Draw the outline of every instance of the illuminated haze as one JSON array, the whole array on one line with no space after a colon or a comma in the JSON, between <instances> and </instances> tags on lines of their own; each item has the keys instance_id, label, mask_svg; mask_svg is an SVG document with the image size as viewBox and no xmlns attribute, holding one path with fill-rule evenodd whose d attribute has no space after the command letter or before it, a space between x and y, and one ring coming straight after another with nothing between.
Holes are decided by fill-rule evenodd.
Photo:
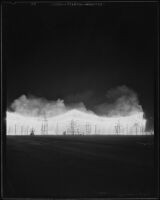
<instances>
[{"instance_id":1,"label":"illuminated haze","mask_svg":"<svg viewBox=\"0 0 160 200\"><path fill-rule=\"evenodd\" d=\"M39 98L31 96L29 97L22 95L11 104L11 108L14 112L7 112L7 134L20 135L29 134L33 128L36 135L43 134L41 135L49 134L64 134L62 133L77 135L81 134L85 135L96 134L126 134L124 135L144 134L146 122L144 118L142 108L139 104L137 96L135 92L125 86L121 86L114 89L109 90L106 96L106 102L95 106L94 110L88 110L83 102L79 102L75 103L65 104L63 100L59 99L56 101L49 101L43 98Z\"/></svg>"},{"instance_id":2,"label":"illuminated haze","mask_svg":"<svg viewBox=\"0 0 160 200\"><path fill-rule=\"evenodd\" d=\"M130 89L126 86L119 86L119 87L109 90L106 95L106 102L102 103L103 104L96 105L92 111L87 109L83 102L79 102L75 103L65 104L64 100L60 99L53 101L46 100L45 98L40 98L32 96L27 97L26 95L21 95L18 99L14 100L10 107L10 109L14 112L18 113L25 116L43 116L52 117L57 115L62 114L70 110L75 109L80 110L86 112L93 112L99 115L112 117L115 116L128 116L134 114L138 112L143 112L142 107L139 103L137 95L134 91Z\"/></svg>"}]
</instances>

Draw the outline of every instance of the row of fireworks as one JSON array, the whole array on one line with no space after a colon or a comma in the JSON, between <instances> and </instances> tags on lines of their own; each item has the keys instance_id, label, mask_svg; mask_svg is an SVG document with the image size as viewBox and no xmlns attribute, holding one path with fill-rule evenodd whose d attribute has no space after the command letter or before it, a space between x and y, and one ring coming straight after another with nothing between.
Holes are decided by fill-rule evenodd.
<instances>
[{"instance_id":1,"label":"row of fireworks","mask_svg":"<svg viewBox=\"0 0 160 200\"><path fill-rule=\"evenodd\" d=\"M62 127L60 123L57 122L55 126L53 127L49 127L48 122L46 121L41 124L41 127L38 128L26 126L20 126L16 124L13 126L8 126L7 129L7 135L89 135L93 134L97 135L104 134L116 134L116 135L120 134L124 134L145 135L146 133L144 127L145 126L141 126L137 123L136 122L132 128L128 127L123 127L119 124L121 123L116 123L111 132L107 131L106 130L106 129L95 124L95 125L89 124L91 123L85 123L82 127L73 120L72 119L70 123L68 126L64 126Z\"/></svg>"}]
</instances>

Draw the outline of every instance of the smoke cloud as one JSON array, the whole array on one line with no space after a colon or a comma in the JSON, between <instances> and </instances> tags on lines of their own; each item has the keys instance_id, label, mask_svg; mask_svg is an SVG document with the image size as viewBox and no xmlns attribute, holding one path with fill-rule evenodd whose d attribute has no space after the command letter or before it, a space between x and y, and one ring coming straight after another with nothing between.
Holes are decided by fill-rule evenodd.
<instances>
[{"instance_id":1,"label":"smoke cloud","mask_svg":"<svg viewBox=\"0 0 160 200\"><path fill-rule=\"evenodd\" d=\"M11 109L16 112L23 115L30 116L47 116L49 117L58 115L64 113L69 110L75 108L85 111L86 109L83 103L71 104L73 105L67 106L65 105L63 100L59 99L56 101L49 101L43 98L31 97L27 97L26 95L22 95L22 96L15 100L14 101L11 105Z\"/></svg>"},{"instance_id":2,"label":"smoke cloud","mask_svg":"<svg viewBox=\"0 0 160 200\"><path fill-rule=\"evenodd\" d=\"M113 116L127 116L133 114L137 112L143 112L142 107L139 103L137 95L134 91L128 88L127 86L123 85L124 86L120 86L114 89L109 90L106 96L106 102L95 107L96 114L97 113L102 115Z\"/></svg>"},{"instance_id":3,"label":"smoke cloud","mask_svg":"<svg viewBox=\"0 0 160 200\"><path fill-rule=\"evenodd\" d=\"M59 99L56 101L49 101L43 98L38 98L33 96L27 97L26 95L22 95L11 104L11 108L13 111L23 115L34 116L43 116L52 117L57 115L62 114L72 109L77 109L86 112L92 112L93 114L93 111L87 110L87 109L83 102L68 104L66 105L63 100ZM124 85L125 86L120 86L114 89L109 90L106 96L106 98L105 102L99 105L95 106L94 112L99 115L112 116L125 116L133 114L137 112L143 112L142 109L141 105L139 103L137 95L135 92ZM87 99L89 95L93 96L89 93L86 93Z\"/></svg>"}]
</instances>

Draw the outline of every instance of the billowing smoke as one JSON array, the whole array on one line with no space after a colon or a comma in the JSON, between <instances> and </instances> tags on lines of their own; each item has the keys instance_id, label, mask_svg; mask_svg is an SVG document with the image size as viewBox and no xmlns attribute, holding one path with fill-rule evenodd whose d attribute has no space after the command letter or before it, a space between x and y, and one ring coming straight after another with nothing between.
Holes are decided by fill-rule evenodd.
<instances>
[{"instance_id":1,"label":"billowing smoke","mask_svg":"<svg viewBox=\"0 0 160 200\"><path fill-rule=\"evenodd\" d=\"M39 98L31 96L32 97L28 97L25 95L23 95L17 99L11 104L11 108L13 111L23 115L34 116L45 116L50 117L65 113L69 110L73 109L77 109L86 112L93 112L86 109L86 106L82 102L69 104L65 105L64 100L59 99L56 101L49 101L43 98ZM141 105L139 105L138 97L134 91L130 89L126 86L120 86L116 88L109 90L106 96L106 98L105 102L99 105L95 106L94 112L99 115L108 116L126 116L134 114L138 112L143 112L142 109Z\"/></svg>"},{"instance_id":2,"label":"billowing smoke","mask_svg":"<svg viewBox=\"0 0 160 200\"><path fill-rule=\"evenodd\" d=\"M139 103L137 95L133 90L128 88L127 86L123 85L124 86L120 86L114 89L109 90L106 96L106 102L102 104L96 106L95 109L96 113L97 113L101 115L114 116L126 116L134 114L138 112L144 112L142 111L142 107Z\"/></svg>"},{"instance_id":3,"label":"billowing smoke","mask_svg":"<svg viewBox=\"0 0 160 200\"><path fill-rule=\"evenodd\" d=\"M26 97L26 95L22 95L22 96L15 100L14 101L11 105L11 109L20 114L27 116L45 116L50 117L58 115L64 113L69 110L75 108L85 111L86 109L83 103L71 104L73 105L67 106L65 105L63 100L59 99L56 101L49 101L43 98L31 97Z\"/></svg>"}]
</instances>

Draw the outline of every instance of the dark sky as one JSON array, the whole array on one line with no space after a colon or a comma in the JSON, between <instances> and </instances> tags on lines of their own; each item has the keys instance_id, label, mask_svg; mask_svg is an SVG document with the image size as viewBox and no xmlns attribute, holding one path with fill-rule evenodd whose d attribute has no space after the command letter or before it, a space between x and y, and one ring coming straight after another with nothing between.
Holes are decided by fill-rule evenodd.
<instances>
[{"instance_id":1,"label":"dark sky","mask_svg":"<svg viewBox=\"0 0 160 200\"><path fill-rule=\"evenodd\" d=\"M42 4L35 6L28 4L3 4L3 60L7 75L7 105L23 94L31 94L53 100L61 98L67 102L76 101L83 99L87 107L91 107L98 103L103 102L108 89L110 89L121 85L125 85L137 92L141 104L148 118L153 117L154 85L154 69L156 65L156 5L152 3L107 3L102 6L52 6L48 4ZM77 95L75 100L73 95Z\"/></svg>"}]
</instances>

